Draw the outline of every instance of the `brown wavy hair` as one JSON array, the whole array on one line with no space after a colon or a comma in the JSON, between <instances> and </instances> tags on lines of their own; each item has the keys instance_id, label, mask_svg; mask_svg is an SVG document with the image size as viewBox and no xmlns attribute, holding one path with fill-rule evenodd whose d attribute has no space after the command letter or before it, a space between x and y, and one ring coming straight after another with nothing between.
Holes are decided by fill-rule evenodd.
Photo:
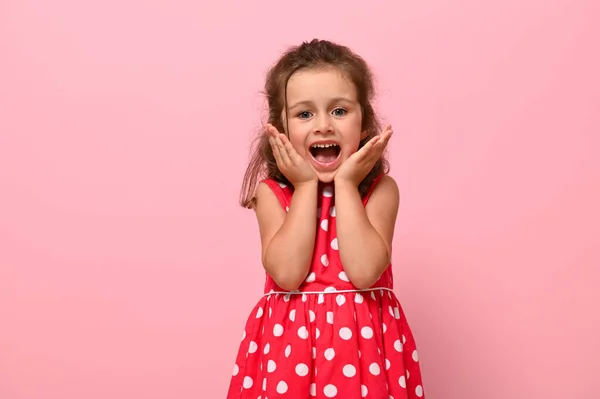
<instances>
[{"instance_id":1,"label":"brown wavy hair","mask_svg":"<svg viewBox=\"0 0 600 399\"><path fill-rule=\"evenodd\" d=\"M347 47L330 41L314 39L288 49L267 73L265 85L265 93L268 103L268 122L282 132L287 131L284 127L284 120L288 118L281 118L285 109L287 117L287 85L290 78L295 72L301 69L324 68L331 67L336 68L353 83L356 88L358 101L362 110L362 131L367 132L366 137L359 143L359 148L375 136L379 134L380 126L378 118L372 104L375 93L372 72L364 60ZM291 184L278 168L269 141L268 136L262 128L253 146L251 158L244 176L240 197L240 205L251 210L255 205L255 191L260 179L271 178L277 181L291 186ZM360 184L358 188L362 198L366 195L375 178L383 173L387 173L389 167L386 159L383 155L375 164L370 172Z\"/></svg>"}]
</instances>

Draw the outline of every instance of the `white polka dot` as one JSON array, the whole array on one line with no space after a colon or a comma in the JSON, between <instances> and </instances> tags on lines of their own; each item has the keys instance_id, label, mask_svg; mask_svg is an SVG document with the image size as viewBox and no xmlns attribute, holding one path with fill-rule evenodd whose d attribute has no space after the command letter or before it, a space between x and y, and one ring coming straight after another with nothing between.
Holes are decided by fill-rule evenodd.
<instances>
[{"instance_id":1,"label":"white polka dot","mask_svg":"<svg viewBox=\"0 0 600 399\"><path fill-rule=\"evenodd\" d=\"M374 291L370 291L372 292L370 294L373 300L376 300L376 295L375 297Z\"/></svg>"},{"instance_id":2,"label":"white polka dot","mask_svg":"<svg viewBox=\"0 0 600 399\"><path fill-rule=\"evenodd\" d=\"M378 364L377 363L373 363L369 366L369 370L371 373L372 374L376 376L380 374L380 368Z\"/></svg>"},{"instance_id":3,"label":"white polka dot","mask_svg":"<svg viewBox=\"0 0 600 399\"><path fill-rule=\"evenodd\" d=\"M348 328L346 327L344 327L340 329L339 333L340 337L344 340L348 340L351 339L352 335L352 331Z\"/></svg>"},{"instance_id":4,"label":"white polka dot","mask_svg":"<svg viewBox=\"0 0 600 399\"><path fill-rule=\"evenodd\" d=\"M294 322L295 320L296 311L297 310L293 309L289 312L289 317L290 321Z\"/></svg>"},{"instance_id":5,"label":"white polka dot","mask_svg":"<svg viewBox=\"0 0 600 399\"><path fill-rule=\"evenodd\" d=\"M361 329L361 334L363 338L368 339L372 338L373 336L373 329L368 326L366 326Z\"/></svg>"},{"instance_id":6,"label":"white polka dot","mask_svg":"<svg viewBox=\"0 0 600 399\"><path fill-rule=\"evenodd\" d=\"M286 382L282 381L280 381L277 386L277 391L279 394L283 394L287 392L288 388L288 386Z\"/></svg>"},{"instance_id":7,"label":"white polka dot","mask_svg":"<svg viewBox=\"0 0 600 399\"><path fill-rule=\"evenodd\" d=\"M250 341L248 352L250 353L254 353L256 352L258 347L256 343L254 341Z\"/></svg>"},{"instance_id":8,"label":"white polka dot","mask_svg":"<svg viewBox=\"0 0 600 399\"><path fill-rule=\"evenodd\" d=\"M291 294L285 294L283 300L284 298L284 302L289 302L291 296L289 295Z\"/></svg>"},{"instance_id":9,"label":"white polka dot","mask_svg":"<svg viewBox=\"0 0 600 399\"><path fill-rule=\"evenodd\" d=\"M330 287L326 287L324 290L325 293L332 293L337 291L335 287L329 286Z\"/></svg>"},{"instance_id":10,"label":"white polka dot","mask_svg":"<svg viewBox=\"0 0 600 399\"><path fill-rule=\"evenodd\" d=\"M423 395L423 387L420 385L418 385L415 390L415 392L418 397L422 397Z\"/></svg>"},{"instance_id":11,"label":"white polka dot","mask_svg":"<svg viewBox=\"0 0 600 399\"><path fill-rule=\"evenodd\" d=\"M288 186L284 183L280 182L278 182L278 184L281 188L285 188Z\"/></svg>"},{"instance_id":12,"label":"white polka dot","mask_svg":"<svg viewBox=\"0 0 600 399\"><path fill-rule=\"evenodd\" d=\"M328 231L328 219L323 219L321 222L321 227L324 231Z\"/></svg>"},{"instance_id":13,"label":"white polka dot","mask_svg":"<svg viewBox=\"0 0 600 399\"><path fill-rule=\"evenodd\" d=\"M410 373L407 369L406 371L406 379L409 379L410 377Z\"/></svg>"},{"instance_id":14,"label":"white polka dot","mask_svg":"<svg viewBox=\"0 0 600 399\"><path fill-rule=\"evenodd\" d=\"M242 342L246 337L246 331L244 329L242 336L242 340L241 338Z\"/></svg>"},{"instance_id":15,"label":"white polka dot","mask_svg":"<svg viewBox=\"0 0 600 399\"><path fill-rule=\"evenodd\" d=\"M339 306L343 305L346 301L344 296L341 294L340 294L336 297L336 301Z\"/></svg>"},{"instance_id":16,"label":"white polka dot","mask_svg":"<svg viewBox=\"0 0 600 399\"><path fill-rule=\"evenodd\" d=\"M343 367L343 373L346 377L350 378L356 375L356 368L352 365L348 364Z\"/></svg>"},{"instance_id":17,"label":"white polka dot","mask_svg":"<svg viewBox=\"0 0 600 399\"><path fill-rule=\"evenodd\" d=\"M243 381L243 387L246 389L248 389L252 387L253 383L252 377L246 376Z\"/></svg>"},{"instance_id":18,"label":"white polka dot","mask_svg":"<svg viewBox=\"0 0 600 399\"><path fill-rule=\"evenodd\" d=\"M325 254L321 256L321 262L325 267L329 266L329 262L327 254Z\"/></svg>"},{"instance_id":19,"label":"white polka dot","mask_svg":"<svg viewBox=\"0 0 600 399\"><path fill-rule=\"evenodd\" d=\"M406 338L403 334L402 337L402 341L404 345L406 342Z\"/></svg>"},{"instance_id":20,"label":"white polka dot","mask_svg":"<svg viewBox=\"0 0 600 399\"><path fill-rule=\"evenodd\" d=\"M415 362L418 362L419 359L417 351L418 350L414 350L412 354L412 357Z\"/></svg>"},{"instance_id":21,"label":"white polka dot","mask_svg":"<svg viewBox=\"0 0 600 399\"><path fill-rule=\"evenodd\" d=\"M315 339L318 339L320 335L320 330L317 328L315 328Z\"/></svg>"},{"instance_id":22,"label":"white polka dot","mask_svg":"<svg viewBox=\"0 0 600 399\"><path fill-rule=\"evenodd\" d=\"M307 339L309 335L307 328L305 326L301 326L298 330L298 336L302 339Z\"/></svg>"},{"instance_id":23,"label":"white polka dot","mask_svg":"<svg viewBox=\"0 0 600 399\"><path fill-rule=\"evenodd\" d=\"M364 385L361 385L361 395L363 398L367 396L368 392L368 388Z\"/></svg>"},{"instance_id":24,"label":"white polka dot","mask_svg":"<svg viewBox=\"0 0 600 399\"><path fill-rule=\"evenodd\" d=\"M400 377L398 382L399 382L400 387L405 388L406 388L406 380L405 376L402 376Z\"/></svg>"},{"instance_id":25,"label":"white polka dot","mask_svg":"<svg viewBox=\"0 0 600 399\"><path fill-rule=\"evenodd\" d=\"M263 352L265 355L269 353L270 348L270 344L268 343L267 343L264 348Z\"/></svg>"},{"instance_id":26,"label":"white polka dot","mask_svg":"<svg viewBox=\"0 0 600 399\"><path fill-rule=\"evenodd\" d=\"M327 360L332 360L335 356L335 351L333 348L329 348L325 350L324 355Z\"/></svg>"},{"instance_id":27,"label":"white polka dot","mask_svg":"<svg viewBox=\"0 0 600 399\"><path fill-rule=\"evenodd\" d=\"M385 359L386 369L387 370L389 370L391 366L391 361L390 363L389 359Z\"/></svg>"},{"instance_id":28,"label":"white polka dot","mask_svg":"<svg viewBox=\"0 0 600 399\"><path fill-rule=\"evenodd\" d=\"M316 315L314 311L310 310L309 311L309 318L310 322L314 322L316 318Z\"/></svg>"},{"instance_id":29,"label":"white polka dot","mask_svg":"<svg viewBox=\"0 0 600 399\"><path fill-rule=\"evenodd\" d=\"M403 344L399 341L401 340L396 340L394 343L394 349L399 352L402 352L403 350Z\"/></svg>"},{"instance_id":30,"label":"white polka dot","mask_svg":"<svg viewBox=\"0 0 600 399\"><path fill-rule=\"evenodd\" d=\"M326 197L332 197L333 195L333 188L329 185L328 185L323 188L323 196Z\"/></svg>"},{"instance_id":31,"label":"white polka dot","mask_svg":"<svg viewBox=\"0 0 600 399\"><path fill-rule=\"evenodd\" d=\"M263 308L261 307L259 307L256 314L256 318L258 318L262 317L264 312L263 313Z\"/></svg>"},{"instance_id":32,"label":"white polka dot","mask_svg":"<svg viewBox=\"0 0 600 399\"><path fill-rule=\"evenodd\" d=\"M328 311L326 315L327 322L330 324L333 324L334 316L333 312L329 311Z\"/></svg>"},{"instance_id":33,"label":"white polka dot","mask_svg":"<svg viewBox=\"0 0 600 399\"><path fill-rule=\"evenodd\" d=\"M269 317L273 316L272 315L272 309L270 306L269 311Z\"/></svg>"},{"instance_id":34,"label":"white polka dot","mask_svg":"<svg viewBox=\"0 0 600 399\"><path fill-rule=\"evenodd\" d=\"M338 274L339 279L346 282L350 282L350 281L347 275L344 271L343 271Z\"/></svg>"},{"instance_id":35,"label":"white polka dot","mask_svg":"<svg viewBox=\"0 0 600 399\"><path fill-rule=\"evenodd\" d=\"M387 330L387 325L384 323L382 323L382 330L384 334ZM371 317L372 319L372 314Z\"/></svg>"},{"instance_id":36,"label":"white polka dot","mask_svg":"<svg viewBox=\"0 0 600 399\"><path fill-rule=\"evenodd\" d=\"M310 283L315 281L316 279L316 274L314 272L310 272L312 273L309 273L305 280L306 282Z\"/></svg>"},{"instance_id":37,"label":"white polka dot","mask_svg":"<svg viewBox=\"0 0 600 399\"><path fill-rule=\"evenodd\" d=\"M263 391L266 390L267 384L267 379L265 378L263 379L263 383L262 387Z\"/></svg>"},{"instance_id":38,"label":"white polka dot","mask_svg":"<svg viewBox=\"0 0 600 399\"><path fill-rule=\"evenodd\" d=\"M286 349L285 350L285 356L288 357L290 356L291 352L291 345L287 345Z\"/></svg>"},{"instance_id":39,"label":"white polka dot","mask_svg":"<svg viewBox=\"0 0 600 399\"><path fill-rule=\"evenodd\" d=\"M282 336L283 332L283 326L279 324L275 324L274 329L273 327L273 332L274 336L278 337Z\"/></svg>"},{"instance_id":40,"label":"white polka dot","mask_svg":"<svg viewBox=\"0 0 600 399\"><path fill-rule=\"evenodd\" d=\"M285 209L287 213L288 211L289 213L289 208L287 205Z\"/></svg>"},{"instance_id":41,"label":"white polka dot","mask_svg":"<svg viewBox=\"0 0 600 399\"><path fill-rule=\"evenodd\" d=\"M360 359L362 355L360 350L358 350L358 355L359 359Z\"/></svg>"},{"instance_id":42,"label":"white polka dot","mask_svg":"<svg viewBox=\"0 0 600 399\"><path fill-rule=\"evenodd\" d=\"M302 377L307 375L309 371L308 365L301 363L297 365L295 369L297 375Z\"/></svg>"},{"instance_id":43,"label":"white polka dot","mask_svg":"<svg viewBox=\"0 0 600 399\"><path fill-rule=\"evenodd\" d=\"M318 304L320 304L324 303L324 294L319 294L318 297Z\"/></svg>"},{"instance_id":44,"label":"white polka dot","mask_svg":"<svg viewBox=\"0 0 600 399\"><path fill-rule=\"evenodd\" d=\"M316 347L312 347L312 358L315 359L316 359L317 351L316 352Z\"/></svg>"},{"instance_id":45,"label":"white polka dot","mask_svg":"<svg viewBox=\"0 0 600 399\"><path fill-rule=\"evenodd\" d=\"M234 364L233 371L233 376L236 376L239 372L239 366L236 364Z\"/></svg>"},{"instance_id":46,"label":"white polka dot","mask_svg":"<svg viewBox=\"0 0 600 399\"><path fill-rule=\"evenodd\" d=\"M336 210L335 206L332 206L329 211L329 213L331 217L335 217L336 215Z\"/></svg>"},{"instance_id":47,"label":"white polka dot","mask_svg":"<svg viewBox=\"0 0 600 399\"><path fill-rule=\"evenodd\" d=\"M394 316L396 319L400 319L400 314L399 309L400 308L396 307L394 309Z\"/></svg>"},{"instance_id":48,"label":"white polka dot","mask_svg":"<svg viewBox=\"0 0 600 399\"><path fill-rule=\"evenodd\" d=\"M331 245L330 243L332 249L334 250L338 250L338 242L337 238L335 238L331 241Z\"/></svg>"},{"instance_id":49,"label":"white polka dot","mask_svg":"<svg viewBox=\"0 0 600 399\"><path fill-rule=\"evenodd\" d=\"M311 396L316 396L316 385L315 383L311 383L309 388L309 392Z\"/></svg>"},{"instance_id":50,"label":"white polka dot","mask_svg":"<svg viewBox=\"0 0 600 399\"><path fill-rule=\"evenodd\" d=\"M389 313L392 315L390 316L394 316L394 310L392 306L389 306Z\"/></svg>"},{"instance_id":51,"label":"white polka dot","mask_svg":"<svg viewBox=\"0 0 600 399\"><path fill-rule=\"evenodd\" d=\"M355 303L359 303L357 304L363 303L364 299L363 295L360 293L356 293L355 298Z\"/></svg>"},{"instance_id":52,"label":"white polka dot","mask_svg":"<svg viewBox=\"0 0 600 399\"><path fill-rule=\"evenodd\" d=\"M337 389L333 384L329 384L324 387L324 395L329 398L333 398L334 397L337 395Z\"/></svg>"}]
</instances>

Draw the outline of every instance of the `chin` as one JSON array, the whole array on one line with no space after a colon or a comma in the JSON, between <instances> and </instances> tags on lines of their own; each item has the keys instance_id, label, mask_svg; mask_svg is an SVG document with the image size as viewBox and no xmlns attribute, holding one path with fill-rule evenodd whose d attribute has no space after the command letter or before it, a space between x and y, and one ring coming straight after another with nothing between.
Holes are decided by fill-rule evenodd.
<instances>
[{"instance_id":1,"label":"chin","mask_svg":"<svg viewBox=\"0 0 600 399\"><path fill-rule=\"evenodd\" d=\"M319 181L323 183L329 183L333 182L337 170L334 171L320 172L317 171L316 174Z\"/></svg>"}]
</instances>

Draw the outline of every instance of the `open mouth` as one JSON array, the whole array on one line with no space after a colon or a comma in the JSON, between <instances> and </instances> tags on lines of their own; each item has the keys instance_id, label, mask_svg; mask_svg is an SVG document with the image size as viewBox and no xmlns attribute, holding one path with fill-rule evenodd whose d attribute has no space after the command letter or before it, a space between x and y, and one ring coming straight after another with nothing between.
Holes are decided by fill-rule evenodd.
<instances>
[{"instance_id":1,"label":"open mouth","mask_svg":"<svg viewBox=\"0 0 600 399\"><path fill-rule=\"evenodd\" d=\"M315 144L310 147L310 152L313 158L319 163L324 164L328 164L333 162L337 159L339 155L341 150L339 145L335 143L322 143L318 144Z\"/></svg>"}]
</instances>

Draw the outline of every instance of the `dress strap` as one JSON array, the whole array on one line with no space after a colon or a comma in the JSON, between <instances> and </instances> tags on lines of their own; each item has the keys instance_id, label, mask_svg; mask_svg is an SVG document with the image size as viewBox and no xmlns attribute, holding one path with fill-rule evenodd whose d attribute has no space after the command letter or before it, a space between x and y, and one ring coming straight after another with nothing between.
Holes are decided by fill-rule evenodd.
<instances>
[{"instance_id":1,"label":"dress strap","mask_svg":"<svg viewBox=\"0 0 600 399\"><path fill-rule=\"evenodd\" d=\"M287 211L289 208L291 197L291 191L289 186L283 183L280 183L275 180L271 178L264 179L262 182L266 184L272 191L276 196L282 208Z\"/></svg>"},{"instance_id":2,"label":"dress strap","mask_svg":"<svg viewBox=\"0 0 600 399\"><path fill-rule=\"evenodd\" d=\"M363 199L363 204L366 205L372 193L379 182L384 175L385 177L385 174L379 174L374 180L369 189L369 190Z\"/></svg>"}]
</instances>

